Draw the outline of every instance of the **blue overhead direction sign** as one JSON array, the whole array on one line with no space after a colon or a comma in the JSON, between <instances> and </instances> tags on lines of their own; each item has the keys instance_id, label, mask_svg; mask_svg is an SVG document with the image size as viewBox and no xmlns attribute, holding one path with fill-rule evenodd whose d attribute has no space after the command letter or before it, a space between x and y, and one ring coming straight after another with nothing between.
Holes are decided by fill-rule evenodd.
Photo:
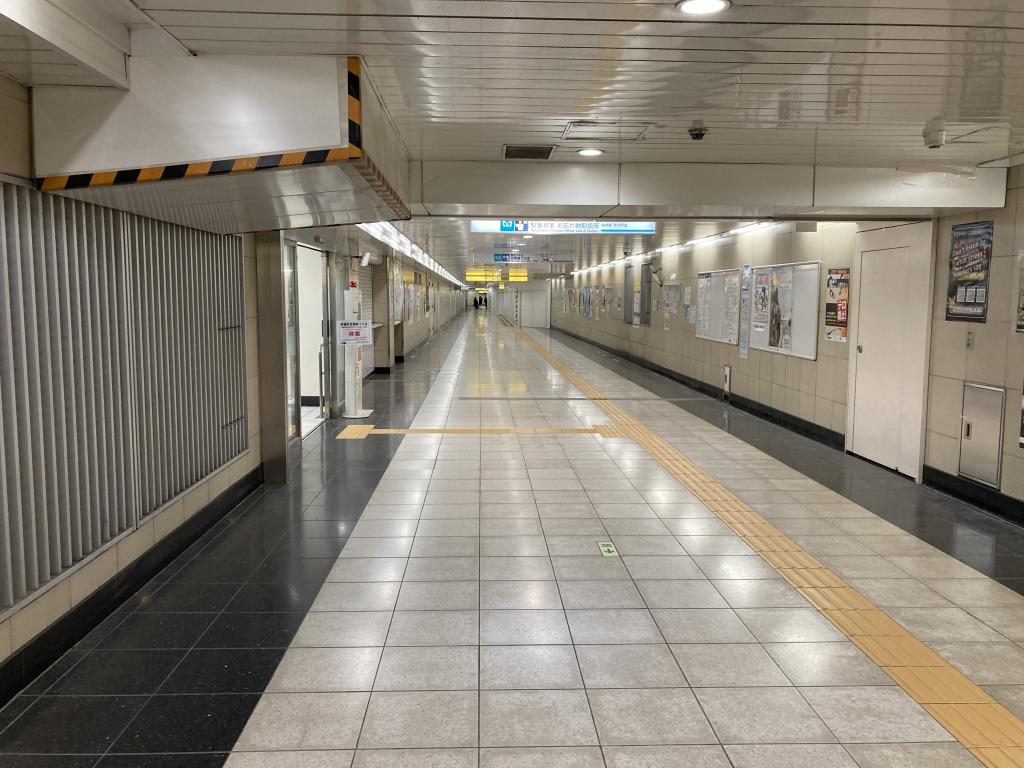
<instances>
[{"instance_id":1,"label":"blue overhead direction sign","mask_svg":"<svg viewBox=\"0 0 1024 768\"><path fill-rule=\"evenodd\" d=\"M657 234L657 224L653 221L608 221L602 220L590 221L568 220L471 220L471 233L528 233L546 235L571 234L587 234L591 235L610 234Z\"/></svg>"}]
</instances>

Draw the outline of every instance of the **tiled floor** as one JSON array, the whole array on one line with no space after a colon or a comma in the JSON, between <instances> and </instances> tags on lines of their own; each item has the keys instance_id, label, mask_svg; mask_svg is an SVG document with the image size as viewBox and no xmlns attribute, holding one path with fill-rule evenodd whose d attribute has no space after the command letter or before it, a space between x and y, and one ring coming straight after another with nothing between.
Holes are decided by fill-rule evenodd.
<instances>
[{"instance_id":1,"label":"tiled floor","mask_svg":"<svg viewBox=\"0 0 1024 768\"><path fill-rule=\"evenodd\" d=\"M333 422L293 446L291 483L255 497L230 514L0 713L0 768L74 768L97 765L101 768L204 768L222 765L299 628L401 440L384 437L361 443L328 439L345 425ZM403 369L387 379L369 378L363 395L378 423L405 427L420 406L460 330L454 323L409 358Z\"/></svg>"},{"instance_id":2,"label":"tiled floor","mask_svg":"<svg viewBox=\"0 0 1024 768\"><path fill-rule=\"evenodd\" d=\"M239 512L162 583L153 586L2 714L0 753L52 753L46 758L0 757L0 766L214 766L241 768L349 767L712 768L955 768L979 765L940 725L637 443L589 435L415 435L334 442L335 424L302 445L300 480ZM749 444L651 392L551 335L529 331L565 364L731 490L1006 705L1024 711L1024 598ZM379 426L571 428L608 423L607 416L508 328L480 312L469 316L443 365L407 363L410 381L378 380ZM613 541L619 555L603 557L597 541Z\"/></svg>"},{"instance_id":3,"label":"tiled floor","mask_svg":"<svg viewBox=\"0 0 1024 768\"><path fill-rule=\"evenodd\" d=\"M558 331L550 331L551 338L656 395L673 400L673 404L754 446L829 489L834 490L886 520L1020 593L1024 594L1024 529L930 488L917 485L886 470L836 450L824 450L820 444L715 399L702 395L682 385Z\"/></svg>"}]
</instances>

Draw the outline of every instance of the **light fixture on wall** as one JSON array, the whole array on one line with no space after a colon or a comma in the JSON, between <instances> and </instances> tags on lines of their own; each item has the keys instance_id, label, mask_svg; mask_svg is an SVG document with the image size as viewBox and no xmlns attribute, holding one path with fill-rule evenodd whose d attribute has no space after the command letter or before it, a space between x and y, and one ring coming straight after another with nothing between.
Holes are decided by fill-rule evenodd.
<instances>
[{"instance_id":1,"label":"light fixture on wall","mask_svg":"<svg viewBox=\"0 0 1024 768\"><path fill-rule=\"evenodd\" d=\"M730 0L683 0L677 4L677 8L682 12L689 15L711 15L722 12L731 6Z\"/></svg>"},{"instance_id":2,"label":"light fixture on wall","mask_svg":"<svg viewBox=\"0 0 1024 768\"><path fill-rule=\"evenodd\" d=\"M585 148L577 150L577 154L581 156L588 157L595 157L603 155L604 151L600 149L596 148Z\"/></svg>"}]
</instances>

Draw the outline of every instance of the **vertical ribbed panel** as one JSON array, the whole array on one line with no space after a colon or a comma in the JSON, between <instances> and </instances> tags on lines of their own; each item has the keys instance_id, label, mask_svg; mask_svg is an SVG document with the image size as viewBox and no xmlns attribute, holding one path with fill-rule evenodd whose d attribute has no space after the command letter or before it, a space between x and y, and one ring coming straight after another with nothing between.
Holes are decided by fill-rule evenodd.
<instances>
[{"instance_id":1,"label":"vertical ribbed panel","mask_svg":"<svg viewBox=\"0 0 1024 768\"><path fill-rule=\"evenodd\" d=\"M240 238L213 235L153 221L0 182L0 586L0 610L8 608L120 534L136 526L143 517L244 451L247 443L242 259Z\"/></svg>"},{"instance_id":2,"label":"vertical ribbed panel","mask_svg":"<svg viewBox=\"0 0 1024 768\"><path fill-rule=\"evenodd\" d=\"M242 255L240 238L215 235L130 215L125 219L125 241L129 244L132 291L131 314L135 337L135 395L139 429L139 484L143 517L243 452L247 446Z\"/></svg>"},{"instance_id":3,"label":"vertical ribbed panel","mask_svg":"<svg viewBox=\"0 0 1024 768\"><path fill-rule=\"evenodd\" d=\"M358 269L358 274L357 283L360 291L361 317L362 320L373 320L373 300L372 277L372 266L364 266L360 265Z\"/></svg>"},{"instance_id":4,"label":"vertical ribbed panel","mask_svg":"<svg viewBox=\"0 0 1024 768\"><path fill-rule=\"evenodd\" d=\"M138 515L133 488L134 458L130 443L132 394L126 378L130 345L127 329L118 314L125 308L125 263L120 241L120 213L2 183L0 189L0 414L3 436L0 448L0 608L11 605L135 523Z\"/></svg>"}]
</instances>

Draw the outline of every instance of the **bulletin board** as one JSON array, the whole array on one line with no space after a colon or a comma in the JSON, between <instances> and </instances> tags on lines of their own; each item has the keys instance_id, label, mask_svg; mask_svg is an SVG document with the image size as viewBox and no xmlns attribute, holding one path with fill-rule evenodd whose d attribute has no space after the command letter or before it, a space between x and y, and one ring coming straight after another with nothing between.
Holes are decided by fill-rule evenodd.
<instances>
[{"instance_id":1,"label":"bulletin board","mask_svg":"<svg viewBox=\"0 0 1024 768\"><path fill-rule=\"evenodd\" d=\"M696 336L700 338L736 345L739 341L739 313L741 268L698 273Z\"/></svg>"},{"instance_id":2,"label":"bulletin board","mask_svg":"<svg viewBox=\"0 0 1024 768\"><path fill-rule=\"evenodd\" d=\"M750 348L808 359L816 359L818 334L820 277L820 261L772 265L753 268L751 310Z\"/></svg>"}]
</instances>

